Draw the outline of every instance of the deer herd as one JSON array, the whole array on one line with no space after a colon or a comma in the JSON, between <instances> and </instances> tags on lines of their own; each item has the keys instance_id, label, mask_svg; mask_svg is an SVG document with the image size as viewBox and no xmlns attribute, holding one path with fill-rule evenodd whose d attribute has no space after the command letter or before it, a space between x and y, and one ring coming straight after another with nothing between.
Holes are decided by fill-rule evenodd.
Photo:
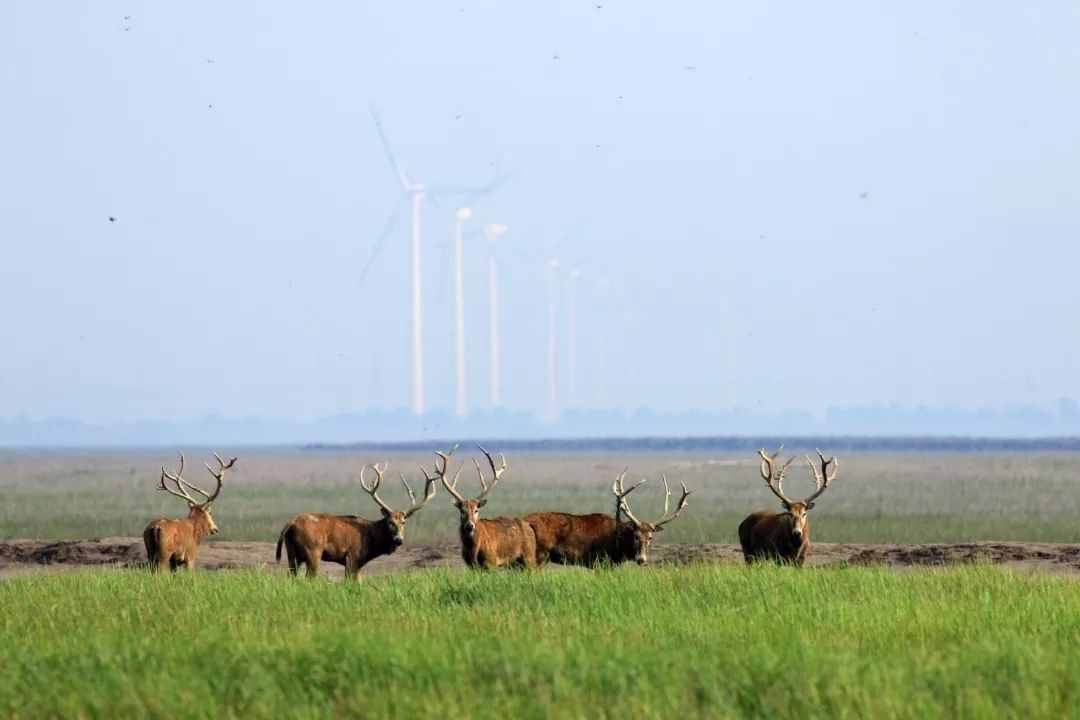
<instances>
[{"instance_id":1,"label":"deer herd","mask_svg":"<svg viewBox=\"0 0 1080 720\"><path fill-rule=\"evenodd\" d=\"M378 496L388 467L387 463L362 466L358 484L379 508L382 517L376 521L353 515L303 513L290 519L279 534L275 556L279 563L284 546L290 572L295 576L303 564L308 577L316 577L321 560L345 566L345 580L360 580L362 567L375 558L390 554L405 543L406 522L434 498L441 483L459 514L458 531L463 561L471 569L493 569L503 567L537 568L548 563L592 567L625 563L647 564L653 536L681 515L692 492L682 482L680 499L670 511L671 490L666 475L660 475L665 490L664 513L656 522L640 521L630 509L628 496L646 482L645 478L626 488L626 469L615 477L610 490L615 499L614 513L573 514L562 512L536 512L520 517L480 518L481 512L508 467L506 459L479 448L491 475L486 479L480 460L473 458L481 493L468 499L457 489L463 466L449 477L456 446L448 451L436 451L432 472L421 466L425 482L423 496L419 501L403 473L398 475L411 501L408 510L394 510ZM810 550L808 513L836 476L839 462L817 451L818 463L805 457L816 489L805 500L795 501L784 494L783 480L795 457L779 464L780 447L773 455L759 449L761 475L770 491L780 500L782 512L758 511L747 516L737 528L745 562L765 560L802 567ZM216 484L211 494L183 478L184 458L182 453L175 475L162 467L158 489L184 500L188 506L188 516L181 519L156 519L142 533L151 570L194 570L201 540L219 531L210 512L222 489L226 472L233 468L238 458L224 459L214 453L217 469L205 464Z\"/></svg>"}]
</instances>

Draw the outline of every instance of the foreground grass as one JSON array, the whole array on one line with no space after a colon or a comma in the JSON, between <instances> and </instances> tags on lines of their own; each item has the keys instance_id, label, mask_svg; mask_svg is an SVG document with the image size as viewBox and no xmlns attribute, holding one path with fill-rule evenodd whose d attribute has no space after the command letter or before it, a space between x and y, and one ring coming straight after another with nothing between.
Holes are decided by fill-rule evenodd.
<instances>
[{"instance_id":1,"label":"foreground grass","mask_svg":"<svg viewBox=\"0 0 1080 720\"><path fill-rule=\"evenodd\" d=\"M902 574L876 569L816 570L705 567L480 574L442 571L369 580L362 586L300 581L247 572L155 577L136 571L39 576L0 583L0 715L16 717L685 717L1076 717L1080 703L1080 589L1074 582L1045 576L1018 576L986 566Z\"/></svg>"}]
</instances>

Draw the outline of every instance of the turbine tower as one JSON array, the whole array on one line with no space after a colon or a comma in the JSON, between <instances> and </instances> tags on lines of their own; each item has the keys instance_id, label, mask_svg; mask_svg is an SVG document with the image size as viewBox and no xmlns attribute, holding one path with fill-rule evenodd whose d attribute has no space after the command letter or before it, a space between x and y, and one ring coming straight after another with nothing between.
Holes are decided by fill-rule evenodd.
<instances>
[{"instance_id":1,"label":"turbine tower","mask_svg":"<svg viewBox=\"0 0 1080 720\"><path fill-rule=\"evenodd\" d=\"M455 235L455 254L456 272L455 295L456 335L456 414L459 419L464 419L467 414L466 367L464 305L463 244L463 234L462 229L463 223L473 215L470 207L460 207L456 212Z\"/></svg>"},{"instance_id":2,"label":"turbine tower","mask_svg":"<svg viewBox=\"0 0 1080 720\"><path fill-rule=\"evenodd\" d=\"M557 378L556 374L557 364L557 334L556 330L557 314L557 291L559 261L553 258L549 261L548 268L548 337L547 360L547 404L546 415L549 422L555 422L558 418L557 392L556 387Z\"/></svg>"},{"instance_id":3,"label":"turbine tower","mask_svg":"<svg viewBox=\"0 0 1080 720\"><path fill-rule=\"evenodd\" d=\"M413 182L405 172L393 153L376 108L371 106L371 113L382 148L401 186L405 199L410 203L412 224L411 235L412 332L412 409L417 416L425 413L423 306L421 253L422 249L421 214L423 203L426 198L436 204L439 197L455 196L460 197L462 206L467 206L477 199L497 189L508 177L499 172L497 159L495 163L495 172L491 181L481 186L444 186L426 187L422 184ZM371 257L360 272L360 283L364 281L383 247L384 241L393 232L398 214L393 213L381 233L376 239Z\"/></svg>"},{"instance_id":4,"label":"turbine tower","mask_svg":"<svg viewBox=\"0 0 1080 720\"><path fill-rule=\"evenodd\" d=\"M495 249L498 238L507 232L508 226L501 224L490 224L485 227L485 234L489 243L489 299L490 359L490 381L491 407L496 408L501 405L500 370L500 357L498 323L498 292L497 263Z\"/></svg>"},{"instance_id":5,"label":"turbine tower","mask_svg":"<svg viewBox=\"0 0 1080 720\"><path fill-rule=\"evenodd\" d=\"M425 412L424 391L423 324L421 257L421 212L424 195L424 188L422 184L412 182L398 162L390 147L377 112L372 107L372 115L382 146L391 165L397 175L403 191L411 202L411 260L412 334L412 407L414 413L419 416Z\"/></svg>"}]
</instances>

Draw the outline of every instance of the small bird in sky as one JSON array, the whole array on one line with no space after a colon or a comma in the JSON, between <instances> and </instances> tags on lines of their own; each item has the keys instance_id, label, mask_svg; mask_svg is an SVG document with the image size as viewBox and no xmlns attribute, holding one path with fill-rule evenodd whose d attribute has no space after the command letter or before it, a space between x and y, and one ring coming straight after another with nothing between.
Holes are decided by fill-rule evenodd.
<instances>
[{"instance_id":1,"label":"small bird in sky","mask_svg":"<svg viewBox=\"0 0 1080 720\"><path fill-rule=\"evenodd\" d=\"M869 191L864 191L859 194L859 198L864 200L868 199L869 195Z\"/></svg>"},{"instance_id":2,"label":"small bird in sky","mask_svg":"<svg viewBox=\"0 0 1080 720\"><path fill-rule=\"evenodd\" d=\"M109 216L108 219L108 221L112 223L116 221L116 218L113 216Z\"/></svg>"},{"instance_id":3,"label":"small bird in sky","mask_svg":"<svg viewBox=\"0 0 1080 720\"><path fill-rule=\"evenodd\" d=\"M688 71L695 71L697 70L697 66L693 65L686 65L685 64L684 69Z\"/></svg>"}]
</instances>

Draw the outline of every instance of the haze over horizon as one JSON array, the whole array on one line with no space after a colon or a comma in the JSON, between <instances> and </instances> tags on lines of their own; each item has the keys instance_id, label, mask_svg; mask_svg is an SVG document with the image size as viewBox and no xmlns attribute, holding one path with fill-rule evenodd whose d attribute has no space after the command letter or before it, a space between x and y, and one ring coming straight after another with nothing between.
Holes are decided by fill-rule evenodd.
<instances>
[{"instance_id":1,"label":"haze over horizon","mask_svg":"<svg viewBox=\"0 0 1080 720\"><path fill-rule=\"evenodd\" d=\"M416 180L431 186L484 184L499 170L509 179L474 203L465 244L470 407L488 410L486 222L510 226L500 249L504 408L539 415L545 408L546 262L561 260L558 399L568 409L566 313L568 270L579 268L577 409L653 409L660 413L796 412L821 418L828 407L1047 408L1079 395L1076 267L1080 258L1080 102L1070 90L1080 73L1080 6L1059 1L1024 7L974 3L669 5L640 2L555 2L533 7L488 2L287 4L93 2L62 13L45 3L16 0L0 6L0 87L10 111L1 116L0 261L0 419L62 417L103 424L224 416L306 419L407 407L410 387L409 222L400 186L379 144L368 107L377 106L398 159ZM455 201L424 207L425 348L428 406L447 413L454 401L452 235ZM393 225L369 275L360 274L389 225Z\"/></svg>"}]
</instances>

